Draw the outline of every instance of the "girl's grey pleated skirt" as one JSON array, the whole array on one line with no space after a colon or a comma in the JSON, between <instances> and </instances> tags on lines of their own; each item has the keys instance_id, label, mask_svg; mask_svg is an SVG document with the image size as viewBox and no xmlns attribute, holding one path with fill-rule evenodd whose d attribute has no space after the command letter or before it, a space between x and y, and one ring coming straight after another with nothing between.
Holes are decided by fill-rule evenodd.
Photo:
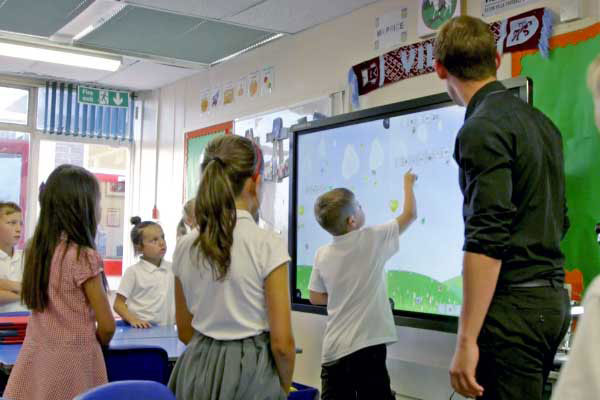
<instances>
[{"instance_id":1,"label":"girl's grey pleated skirt","mask_svg":"<svg viewBox=\"0 0 600 400\"><path fill-rule=\"evenodd\" d=\"M268 333L240 340L222 341L213 339L196 332L184 352L177 361L170 378L168 386L175 394L177 400L285 400L286 396L281 387L275 364L270 347L270 338Z\"/></svg>"}]
</instances>

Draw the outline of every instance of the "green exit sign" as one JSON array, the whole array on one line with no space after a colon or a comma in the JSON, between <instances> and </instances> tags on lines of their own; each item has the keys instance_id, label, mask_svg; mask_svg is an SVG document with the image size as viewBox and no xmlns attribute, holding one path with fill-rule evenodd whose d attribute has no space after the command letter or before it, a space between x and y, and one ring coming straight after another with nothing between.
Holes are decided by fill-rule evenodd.
<instances>
[{"instance_id":1,"label":"green exit sign","mask_svg":"<svg viewBox=\"0 0 600 400\"><path fill-rule=\"evenodd\" d=\"M111 90L82 86L78 86L78 102L81 103L102 106L116 107L129 108L129 101L130 93L126 91Z\"/></svg>"}]
</instances>

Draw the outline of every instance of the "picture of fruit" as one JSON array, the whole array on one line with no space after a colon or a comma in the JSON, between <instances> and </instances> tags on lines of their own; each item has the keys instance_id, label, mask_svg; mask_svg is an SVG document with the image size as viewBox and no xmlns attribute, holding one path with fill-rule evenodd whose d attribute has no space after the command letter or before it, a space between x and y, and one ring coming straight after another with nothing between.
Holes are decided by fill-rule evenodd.
<instances>
[{"instance_id":1,"label":"picture of fruit","mask_svg":"<svg viewBox=\"0 0 600 400\"><path fill-rule=\"evenodd\" d=\"M249 91L251 96L255 96L257 94L258 88L258 83L256 80L252 80L250 84L250 86Z\"/></svg>"},{"instance_id":2,"label":"picture of fruit","mask_svg":"<svg viewBox=\"0 0 600 400\"><path fill-rule=\"evenodd\" d=\"M399 204L398 200L391 200L389 206L391 211L395 213L399 206Z\"/></svg>"},{"instance_id":3,"label":"picture of fruit","mask_svg":"<svg viewBox=\"0 0 600 400\"><path fill-rule=\"evenodd\" d=\"M201 110L202 112L206 112L208 109L209 103L207 98L203 98L201 101Z\"/></svg>"},{"instance_id":4,"label":"picture of fruit","mask_svg":"<svg viewBox=\"0 0 600 400\"><path fill-rule=\"evenodd\" d=\"M264 76L263 79L263 83L265 88L270 91L272 88L272 82L269 76Z\"/></svg>"},{"instance_id":5,"label":"picture of fruit","mask_svg":"<svg viewBox=\"0 0 600 400\"><path fill-rule=\"evenodd\" d=\"M230 104L233 102L234 98L234 92L233 88L231 89L229 89L224 92L224 104Z\"/></svg>"}]
</instances>

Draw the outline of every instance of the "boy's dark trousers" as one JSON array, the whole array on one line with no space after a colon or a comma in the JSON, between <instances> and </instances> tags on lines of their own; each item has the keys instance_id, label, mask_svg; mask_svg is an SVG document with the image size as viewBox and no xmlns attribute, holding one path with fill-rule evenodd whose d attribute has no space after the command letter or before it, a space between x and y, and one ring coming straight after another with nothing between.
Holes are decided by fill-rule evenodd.
<instances>
[{"instance_id":1,"label":"boy's dark trousers","mask_svg":"<svg viewBox=\"0 0 600 400\"><path fill-rule=\"evenodd\" d=\"M394 396L390 386L390 380L386 365L386 357L387 351L385 343L361 349L337 360L322 365L321 377L322 383L321 400L395 400Z\"/></svg>"},{"instance_id":2,"label":"boy's dark trousers","mask_svg":"<svg viewBox=\"0 0 600 400\"><path fill-rule=\"evenodd\" d=\"M516 399L541 400L545 382L552 367L555 354L568 328L570 321L570 305L567 291L558 285L546 287L526 288L512 288L498 290L495 294L478 339L480 355L476 373L476 378L479 384L484 387L484 395L479 399L488 400L512 400Z\"/></svg>"}]
</instances>

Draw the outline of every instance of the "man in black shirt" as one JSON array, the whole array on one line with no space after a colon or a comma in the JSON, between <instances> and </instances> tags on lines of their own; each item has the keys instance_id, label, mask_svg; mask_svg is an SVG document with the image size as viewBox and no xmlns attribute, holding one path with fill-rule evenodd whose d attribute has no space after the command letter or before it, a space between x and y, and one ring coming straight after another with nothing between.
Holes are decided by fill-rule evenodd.
<instances>
[{"instance_id":1,"label":"man in black shirt","mask_svg":"<svg viewBox=\"0 0 600 400\"><path fill-rule=\"evenodd\" d=\"M463 279L463 300L456 349L450 370L451 382L454 389L462 395L487 399L542 399L543 386L550 370L556 350L570 322L568 293L564 289L563 255L558 244L568 228L566 209L562 143L561 134L553 123L544 115L508 92L495 78L500 61L492 33L484 22L475 18L463 16L450 20L439 32L435 43L436 71L439 77L446 81L448 93L457 104L467 107L464 124L457 136L454 155L459 167L459 182L464 198L463 213L465 228Z\"/></svg>"}]
</instances>

